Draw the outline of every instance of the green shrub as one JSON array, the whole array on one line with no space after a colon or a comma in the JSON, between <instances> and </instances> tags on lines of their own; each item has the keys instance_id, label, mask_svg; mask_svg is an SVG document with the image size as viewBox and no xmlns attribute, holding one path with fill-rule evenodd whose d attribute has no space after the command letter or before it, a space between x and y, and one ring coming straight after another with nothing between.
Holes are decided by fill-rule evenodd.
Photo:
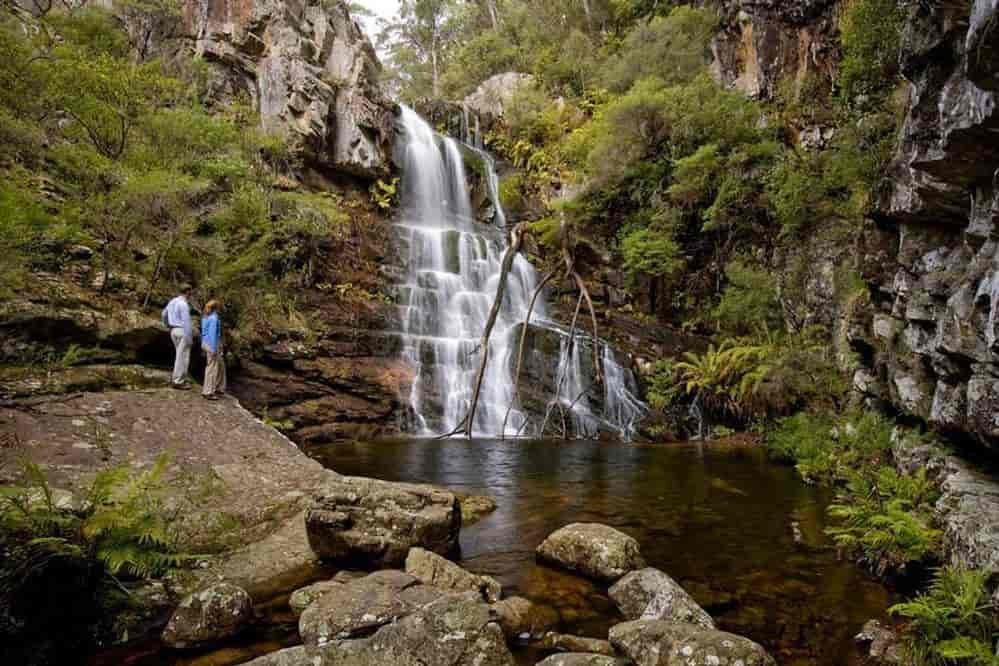
<instances>
[{"instance_id":1,"label":"green shrub","mask_svg":"<svg viewBox=\"0 0 999 666\"><path fill-rule=\"evenodd\" d=\"M624 260L624 269L633 278L641 274L656 277L665 277L678 273L684 267L684 259L671 231L652 228L645 228L630 232L622 239L621 250Z\"/></svg>"},{"instance_id":2,"label":"green shrub","mask_svg":"<svg viewBox=\"0 0 999 666\"><path fill-rule=\"evenodd\" d=\"M743 259L735 259L727 264L725 270L727 284L718 303L712 311L711 316L716 321L719 330L730 335L744 335L779 328L782 324L782 314L773 273L763 268L754 266Z\"/></svg>"},{"instance_id":3,"label":"green shrub","mask_svg":"<svg viewBox=\"0 0 999 666\"><path fill-rule=\"evenodd\" d=\"M624 92L640 79L656 76L668 84L682 83L691 80L704 69L708 61L707 48L719 18L711 9L700 9L687 6L677 6L666 17L657 17L648 22L639 22L626 36L617 52L604 66L603 80L605 87L614 92Z\"/></svg>"},{"instance_id":4,"label":"green shrub","mask_svg":"<svg viewBox=\"0 0 999 666\"><path fill-rule=\"evenodd\" d=\"M970 570L949 566L938 570L928 590L911 601L895 605L890 609L891 613L909 619L905 632L908 655L917 666L943 666L953 664L965 664L969 666L996 666L995 647L998 629L988 587L991 573L983 570Z\"/></svg>"},{"instance_id":5,"label":"green shrub","mask_svg":"<svg viewBox=\"0 0 999 666\"><path fill-rule=\"evenodd\" d=\"M800 413L781 419L767 437L767 447L775 458L796 464L796 468L805 480L830 484L848 479L853 471L862 467L879 466L887 461L891 446L892 422L874 412L837 416L824 411Z\"/></svg>"},{"instance_id":6,"label":"green shrub","mask_svg":"<svg viewBox=\"0 0 999 666\"><path fill-rule=\"evenodd\" d=\"M849 102L854 102L859 95L880 96L893 87L897 79L899 48L905 16L904 8L898 0L853 0L847 5L840 24L840 29L843 59L840 65L839 85L842 97Z\"/></svg>"},{"instance_id":7,"label":"green shrub","mask_svg":"<svg viewBox=\"0 0 999 666\"><path fill-rule=\"evenodd\" d=\"M646 386L646 397L649 403L654 409L663 410L676 402L683 394L683 387L675 367L675 361L671 359L664 359L656 362L645 378Z\"/></svg>"}]
</instances>

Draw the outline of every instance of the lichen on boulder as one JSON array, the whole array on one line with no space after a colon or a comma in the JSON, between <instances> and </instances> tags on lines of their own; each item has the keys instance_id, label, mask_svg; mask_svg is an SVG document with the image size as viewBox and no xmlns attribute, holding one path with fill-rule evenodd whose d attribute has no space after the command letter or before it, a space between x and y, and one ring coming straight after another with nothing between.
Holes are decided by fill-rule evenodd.
<instances>
[{"instance_id":1,"label":"lichen on boulder","mask_svg":"<svg viewBox=\"0 0 999 666\"><path fill-rule=\"evenodd\" d=\"M595 523L575 523L566 526L551 534L537 549L539 559L596 579L613 582L630 572L645 566L638 543L631 537L611 527Z\"/></svg>"}]
</instances>

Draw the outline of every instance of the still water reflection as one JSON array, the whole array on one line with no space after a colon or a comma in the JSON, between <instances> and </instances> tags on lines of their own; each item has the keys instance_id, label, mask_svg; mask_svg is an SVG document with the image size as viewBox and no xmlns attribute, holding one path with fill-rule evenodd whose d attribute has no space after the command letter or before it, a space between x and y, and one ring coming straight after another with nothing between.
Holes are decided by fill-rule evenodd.
<instances>
[{"instance_id":1,"label":"still water reflection","mask_svg":"<svg viewBox=\"0 0 999 666\"><path fill-rule=\"evenodd\" d=\"M498 502L498 510L480 522L461 530L462 564L468 569L498 577L507 595L518 594L554 607L562 618L563 630L606 638L607 628L619 620L602 588L535 563L534 548L551 532L568 522L591 521L609 524L636 537L648 562L675 577L715 618L722 629L744 634L764 644L782 664L859 664L852 637L867 619L880 615L891 602L889 593L852 564L838 561L823 533L827 495L800 482L789 467L773 465L759 448L716 444L700 445L641 446L593 442L461 440L406 440L337 444L308 452L342 474L372 476L389 480L439 484L472 494L488 494ZM520 657L528 664L533 655L522 650Z\"/></svg>"}]
</instances>

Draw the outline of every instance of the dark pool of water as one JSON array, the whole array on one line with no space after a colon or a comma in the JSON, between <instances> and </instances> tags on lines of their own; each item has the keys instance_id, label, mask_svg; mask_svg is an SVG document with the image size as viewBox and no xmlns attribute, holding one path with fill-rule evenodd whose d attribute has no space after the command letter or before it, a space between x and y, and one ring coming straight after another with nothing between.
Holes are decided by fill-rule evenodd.
<instances>
[{"instance_id":1,"label":"dark pool of water","mask_svg":"<svg viewBox=\"0 0 999 666\"><path fill-rule=\"evenodd\" d=\"M802 483L791 468L772 464L760 448L711 444L637 446L596 442L454 440L410 440L339 444L310 451L311 455L342 474L372 476L389 480L441 484L467 493L491 495L499 504L496 512L461 532L462 565L471 570L495 576L503 583L506 595L516 594L553 606L561 613L564 629L602 638L618 618L603 588L535 563L534 550L550 532L570 522L591 521L612 525L636 538L648 563L674 576L712 615L722 629L746 635L764 644L782 664L841 664L860 663L852 638L866 620L881 615L892 600L888 592L851 563L839 561L824 534L827 494Z\"/></svg>"},{"instance_id":2,"label":"dark pool of water","mask_svg":"<svg viewBox=\"0 0 999 666\"><path fill-rule=\"evenodd\" d=\"M893 600L889 592L851 563L839 561L823 533L828 495L799 481L792 468L771 464L760 448L719 444L642 446L599 442L419 440L342 443L309 450L310 455L341 474L371 476L388 480L440 484L466 493L491 495L499 508L480 522L461 529L462 566L500 579L506 595L517 594L556 608L561 618L561 630L605 639L609 627L621 620L602 586L536 563L533 551L549 533L570 522L593 521L615 526L636 538L648 563L671 574L712 614L720 628L759 640L781 664L841 665L862 663L852 639L866 620L882 615ZM238 663L297 642L296 624L282 599L276 599L254 630L224 649L201 655L183 655L165 650L155 640L102 655L91 665L130 664L134 666L221 666ZM541 656L525 645L514 650L520 664L534 664Z\"/></svg>"}]
</instances>

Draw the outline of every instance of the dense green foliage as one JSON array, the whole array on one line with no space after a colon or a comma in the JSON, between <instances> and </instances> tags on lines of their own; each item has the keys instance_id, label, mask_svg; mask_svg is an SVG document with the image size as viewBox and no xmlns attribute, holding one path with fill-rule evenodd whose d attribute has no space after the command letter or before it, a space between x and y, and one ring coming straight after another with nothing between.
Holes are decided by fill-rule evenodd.
<instances>
[{"instance_id":1,"label":"dense green foliage","mask_svg":"<svg viewBox=\"0 0 999 666\"><path fill-rule=\"evenodd\" d=\"M928 590L911 601L895 605L890 611L909 620L907 654L917 666L944 666L950 664L964 664L970 666L994 666L997 662L994 647L999 636L999 629L988 589L989 572L962 569L958 567L944 567L937 571Z\"/></svg>"},{"instance_id":2,"label":"dense green foliage","mask_svg":"<svg viewBox=\"0 0 999 666\"><path fill-rule=\"evenodd\" d=\"M202 300L224 294L235 345L283 330L305 330L294 295L320 282L318 267L344 237L347 208L337 196L303 193L292 176L297 165L283 137L261 131L257 115L241 103L215 104L206 93L206 64L181 55L162 61L137 45L116 16L93 7L29 17L8 12L0 15L0 166L5 180L0 189L0 248L10 260L3 263L0 297L9 297L25 284L28 270L56 270L70 246L81 243L96 250L94 285L106 297L144 308L163 302L176 282L195 282ZM176 2L123 3L122 8L138 25L155 26L180 19ZM372 193L379 204L392 204L394 183Z\"/></svg>"}]
</instances>

